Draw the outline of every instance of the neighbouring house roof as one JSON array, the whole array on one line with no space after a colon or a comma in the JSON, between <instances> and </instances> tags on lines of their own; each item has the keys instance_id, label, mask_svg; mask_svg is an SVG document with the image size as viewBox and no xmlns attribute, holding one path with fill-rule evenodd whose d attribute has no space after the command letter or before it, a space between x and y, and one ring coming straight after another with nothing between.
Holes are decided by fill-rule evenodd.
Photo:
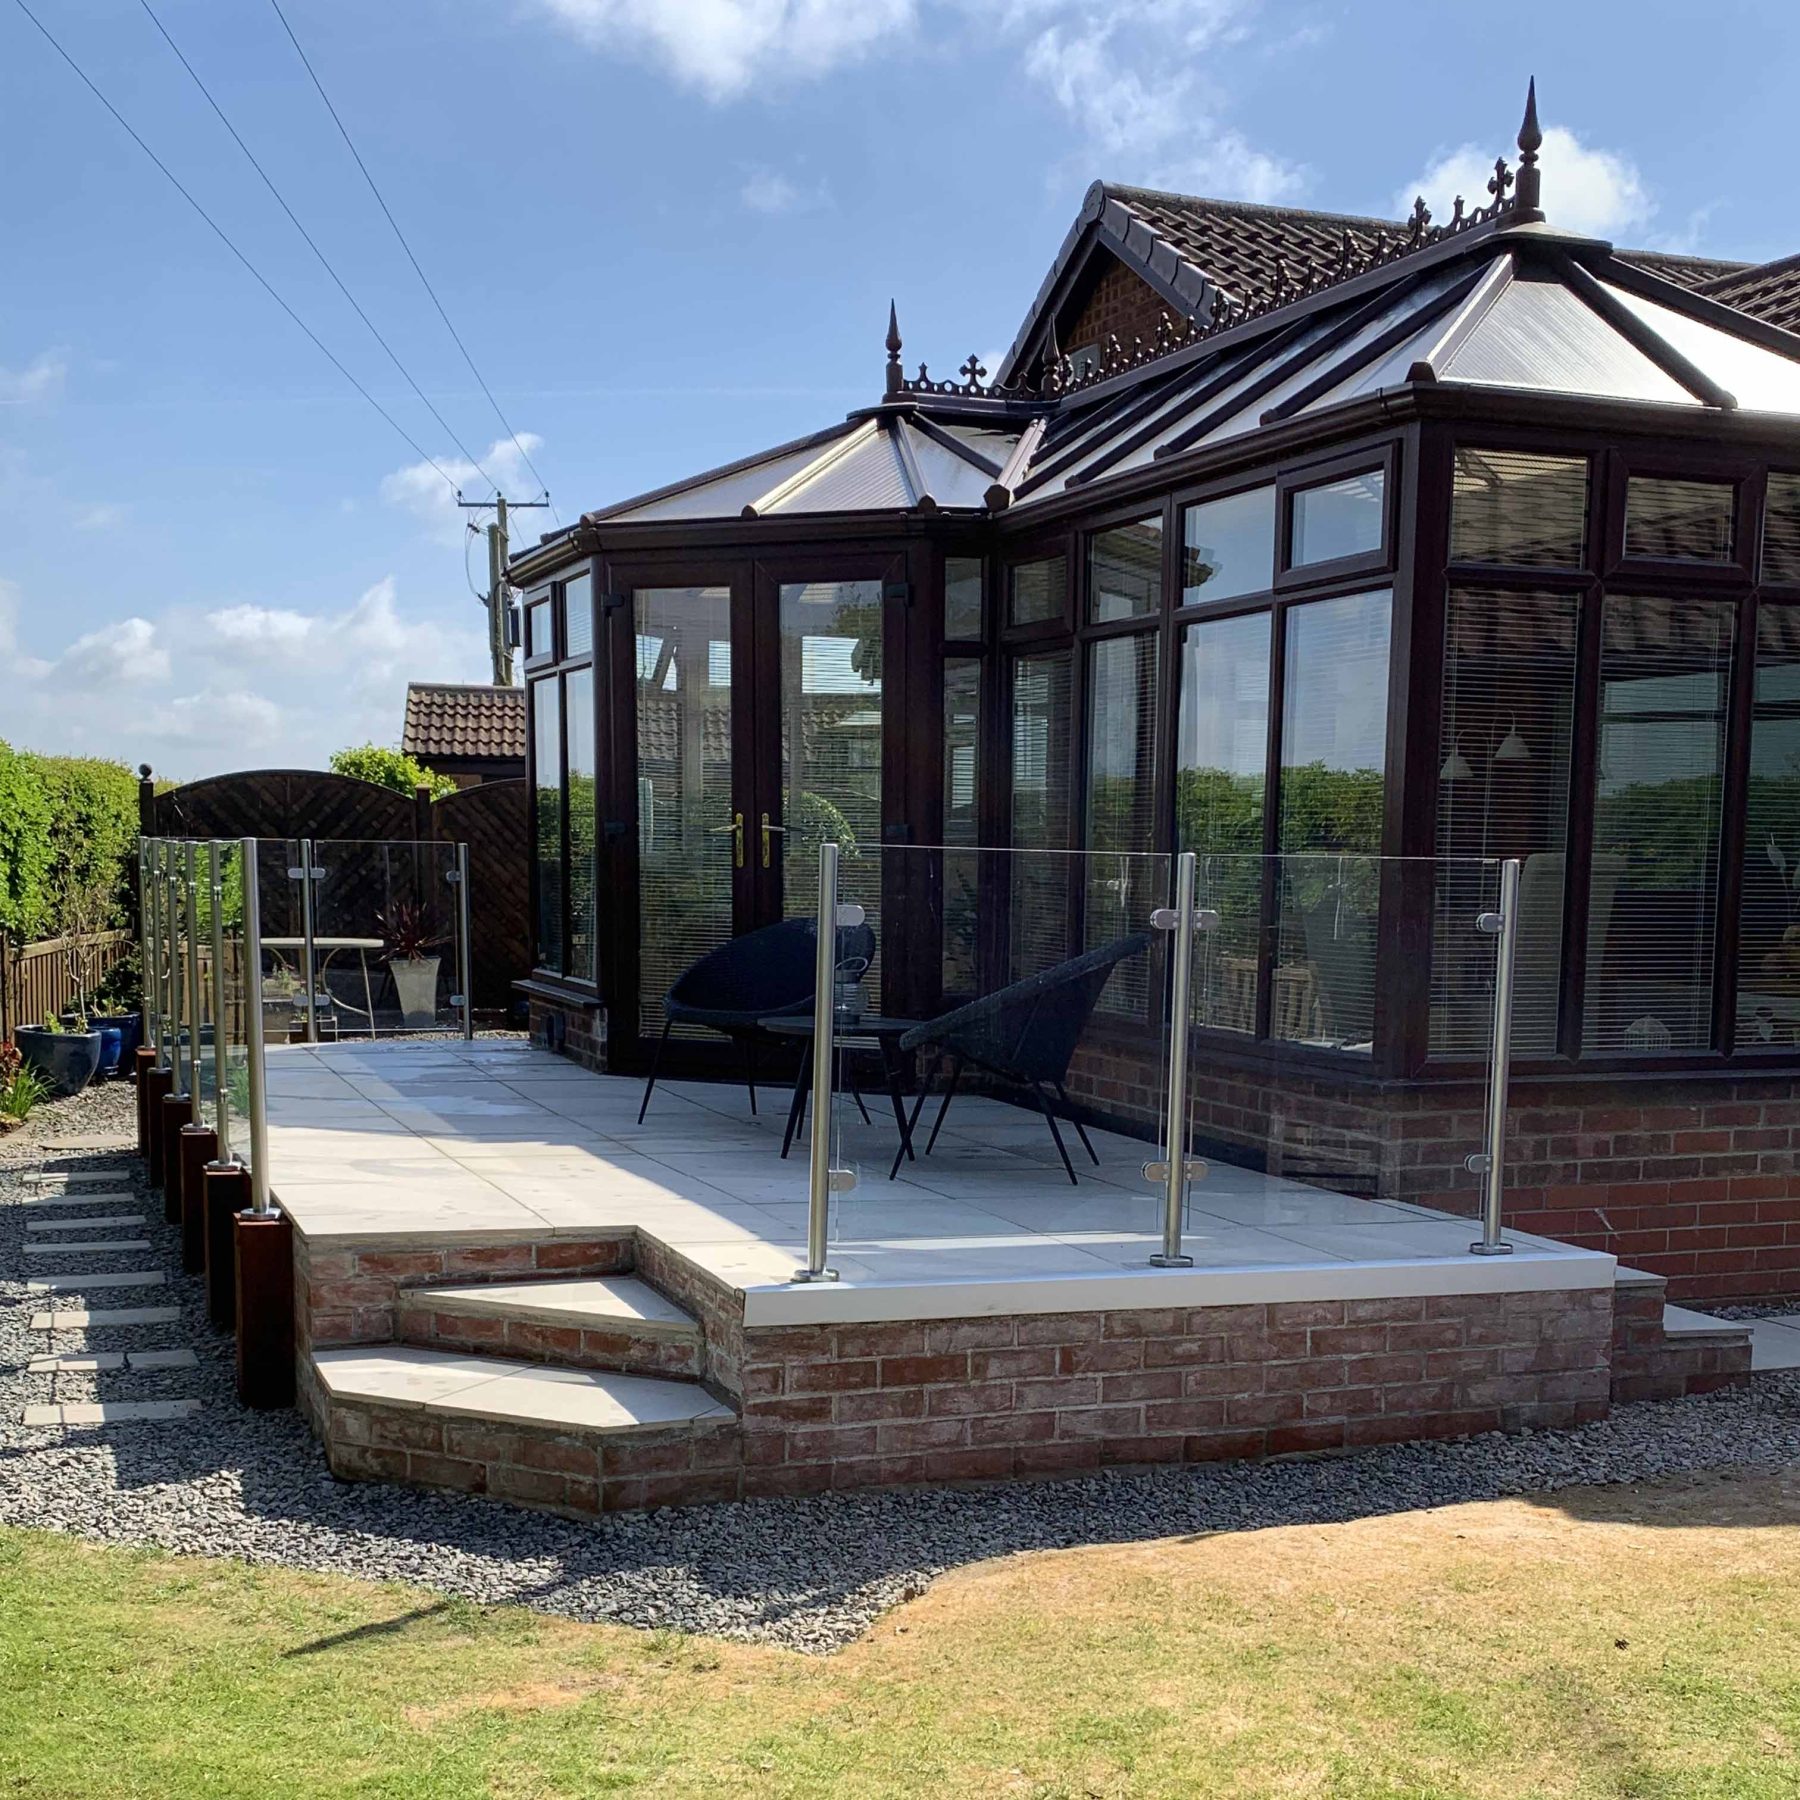
<instances>
[{"instance_id":1,"label":"neighbouring house roof","mask_svg":"<svg viewBox=\"0 0 1800 1800\"><path fill-rule=\"evenodd\" d=\"M522 687L503 688L485 684L436 684L414 683L408 685L401 749L430 765L451 758L524 760L526 752L525 694Z\"/></svg>"}]
</instances>

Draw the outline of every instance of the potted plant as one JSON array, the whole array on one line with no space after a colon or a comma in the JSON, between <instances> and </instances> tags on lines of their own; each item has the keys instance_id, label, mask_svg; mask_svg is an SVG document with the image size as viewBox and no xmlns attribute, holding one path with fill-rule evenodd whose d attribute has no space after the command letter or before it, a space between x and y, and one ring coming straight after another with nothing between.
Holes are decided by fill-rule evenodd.
<instances>
[{"instance_id":1,"label":"potted plant","mask_svg":"<svg viewBox=\"0 0 1800 1800\"><path fill-rule=\"evenodd\" d=\"M433 931L424 907L402 901L377 918L378 929L385 941L390 971L406 1029L430 1029L437 1021L436 995L441 958L431 953L448 940L445 933Z\"/></svg>"},{"instance_id":2,"label":"potted plant","mask_svg":"<svg viewBox=\"0 0 1800 1800\"><path fill-rule=\"evenodd\" d=\"M36 1069L25 1066L21 1054L12 1041L0 1041L0 1136L22 1125L35 1105L48 1094L48 1086Z\"/></svg>"},{"instance_id":3,"label":"potted plant","mask_svg":"<svg viewBox=\"0 0 1800 1800\"><path fill-rule=\"evenodd\" d=\"M15 1043L25 1065L38 1072L54 1095L74 1095L86 1087L100 1064L102 1034L80 1015L74 1028L66 1030L56 1018L47 1016L42 1027L20 1027L15 1034Z\"/></svg>"}]
</instances>

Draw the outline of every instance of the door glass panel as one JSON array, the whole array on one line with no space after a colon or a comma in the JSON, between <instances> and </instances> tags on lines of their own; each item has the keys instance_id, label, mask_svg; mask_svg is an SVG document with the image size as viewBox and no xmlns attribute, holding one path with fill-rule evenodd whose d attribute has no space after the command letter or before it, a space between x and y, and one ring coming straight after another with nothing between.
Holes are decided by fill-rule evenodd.
<instances>
[{"instance_id":1,"label":"door glass panel","mask_svg":"<svg viewBox=\"0 0 1800 1800\"><path fill-rule=\"evenodd\" d=\"M1085 862L1086 888L1084 916L1085 948L1096 948L1126 936L1149 909L1142 895L1129 892L1132 875L1150 876L1155 825L1154 749L1156 734L1157 633L1145 632L1091 644L1089 651L1087 850L1123 854L1092 857ZM1097 1003L1097 1011L1146 1018L1149 974L1145 959L1137 958L1120 967Z\"/></svg>"},{"instance_id":2,"label":"door glass panel","mask_svg":"<svg viewBox=\"0 0 1800 1800\"><path fill-rule=\"evenodd\" d=\"M640 1031L647 1036L661 1031L663 998L685 968L732 935L734 849L731 745L732 723L730 590L721 587L640 589L634 595L636 666L637 795L640 886Z\"/></svg>"},{"instance_id":3,"label":"door glass panel","mask_svg":"<svg viewBox=\"0 0 1800 1800\"><path fill-rule=\"evenodd\" d=\"M537 898L536 961L539 968L560 973L563 968L561 818L561 739L558 683L554 675L531 683L533 751L533 844Z\"/></svg>"},{"instance_id":4,"label":"door glass panel","mask_svg":"<svg viewBox=\"0 0 1800 1800\"><path fill-rule=\"evenodd\" d=\"M1751 731L1745 864L1741 897L1737 1036L1740 1046L1800 1050L1800 607L1764 602L1760 611Z\"/></svg>"},{"instance_id":5,"label":"door glass panel","mask_svg":"<svg viewBox=\"0 0 1800 1800\"><path fill-rule=\"evenodd\" d=\"M594 981L597 915L597 817L594 690L592 669L583 669L566 674L564 704L567 752L568 880L569 953L565 972L583 981Z\"/></svg>"},{"instance_id":6,"label":"door glass panel","mask_svg":"<svg viewBox=\"0 0 1800 1800\"><path fill-rule=\"evenodd\" d=\"M981 665L978 659L946 659L944 665L944 845L965 849L966 855L947 850L944 860L944 918L943 983L948 992L974 992L977 976L978 882L980 858L973 852L980 841L979 815L980 711Z\"/></svg>"},{"instance_id":7,"label":"door glass panel","mask_svg":"<svg viewBox=\"0 0 1800 1800\"><path fill-rule=\"evenodd\" d=\"M1072 708L1073 656L1067 649L1014 660L1012 675L1012 785L1010 799L1010 843L1014 850L1067 850L1071 848ZM1044 856L1016 856L1010 859L1009 944L1013 978L1037 973L1066 958L1070 920L1069 859Z\"/></svg>"},{"instance_id":8,"label":"door glass panel","mask_svg":"<svg viewBox=\"0 0 1800 1800\"><path fill-rule=\"evenodd\" d=\"M783 914L812 916L817 904L816 872L818 844L830 839L840 844L840 901L862 905L879 943L882 728L882 601L879 581L783 583L779 589L781 709L780 817L770 823L786 827L785 842L770 840L766 865L784 870ZM879 993L872 972L868 992Z\"/></svg>"}]
</instances>

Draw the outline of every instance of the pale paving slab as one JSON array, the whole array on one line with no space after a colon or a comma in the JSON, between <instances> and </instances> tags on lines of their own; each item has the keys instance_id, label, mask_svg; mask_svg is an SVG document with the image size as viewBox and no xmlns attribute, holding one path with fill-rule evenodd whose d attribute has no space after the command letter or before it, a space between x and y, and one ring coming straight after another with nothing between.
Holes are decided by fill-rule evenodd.
<instances>
[{"instance_id":1,"label":"pale paving slab","mask_svg":"<svg viewBox=\"0 0 1800 1800\"><path fill-rule=\"evenodd\" d=\"M622 1276L508 1283L454 1285L407 1289L406 1301L465 1316L499 1317L564 1326L584 1326L598 1329L628 1327L636 1334L690 1340L699 1330L692 1316L636 1277Z\"/></svg>"},{"instance_id":2,"label":"pale paving slab","mask_svg":"<svg viewBox=\"0 0 1800 1800\"><path fill-rule=\"evenodd\" d=\"M165 1285L166 1277L162 1270L150 1271L106 1273L59 1273L29 1280L26 1284L27 1291L37 1293L94 1290L112 1288L145 1288Z\"/></svg>"},{"instance_id":3,"label":"pale paving slab","mask_svg":"<svg viewBox=\"0 0 1800 1800\"><path fill-rule=\"evenodd\" d=\"M105 1229L119 1230L142 1226L145 1222L144 1214L131 1214L63 1219L31 1219L26 1222L27 1232L63 1232Z\"/></svg>"},{"instance_id":4,"label":"pale paving slab","mask_svg":"<svg viewBox=\"0 0 1800 1800\"><path fill-rule=\"evenodd\" d=\"M65 1184L98 1185L123 1185L130 1180L129 1172L122 1170L65 1171L51 1170L29 1171L23 1178L26 1187L40 1187Z\"/></svg>"},{"instance_id":5,"label":"pale paving slab","mask_svg":"<svg viewBox=\"0 0 1800 1800\"><path fill-rule=\"evenodd\" d=\"M27 1365L28 1372L35 1373L80 1372L102 1372L123 1370L125 1366L125 1357L123 1352L103 1352L99 1353L72 1353L40 1356L30 1359Z\"/></svg>"},{"instance_id":6,"label":"pale paving slab","mask_svg":"<svg viewBox=\"0 0 1800 1800\"><path fill-rule=\"evenodd\" d=\"M1800 1315L1792 1315L1778 1319L1764 1319L1751 1322L1751 1367L1753 1373L1771 1372L1800 1368Z\"/></svg>"},{"instance_id":7,"label":"pale paving slab","mask_svg":"<svg viewBox=\"0 0 1800 1800\"><path fill-rule=\"evenodd\" d=\"M115 1207L130 1198L113 1190L80 1194L55 1190L44 1190L29 1195L21 1202L23 1206L36 1209L96 1207Z\"/></svg>"},{"instance_id":8,"label":"pale paving slab","mask_svg":"<svg viewBox=\"0 0 1800 1800\"><path fill-rule=\"evenodd\" d=\"M152 1247L149 1239L124 1239L38 1243L29 1241L21 1247L26 1256L119 1253L147 1251Z\"/></svg>"},{"instance_id":9,"label":"pale paving slab","mask_svg":"<svg viewBox=\"0 0 1800 1800\"><path fill-rule=\"evenodd\" d=\"M153 1370L196 1367L198 1363L197 1353L191 1348L182 1347L160 1350L134 1351L126 1353L128 1366L133 1370Z\"/></svg>"},{"instance_id":10,"label":"pale paving slab","mask_svg":"<svg viewBox=\"0 0 1800 1800\"><path fill-rule=\"evenodd\" d=\"M22 1422L28 1426L72 1426L105 1425L135 1422L169 1422L199 1411L201 1403L198 1399L183 1399L135 1402L67 1403L25 1407Z\"/></svg>"},{"instance_id":11,"label":"pale paving slab","mask_svg":"<svg viewBox=\"0 0 1800 1800\"><path fill-rule=\"evenodd\" d=\"M115 1309L78 1309L33 1313L30 1323L31 1330L65 1331L179 1322L182 1316L180 1307L142 1307Z\"/></svg>"}]
</instances>

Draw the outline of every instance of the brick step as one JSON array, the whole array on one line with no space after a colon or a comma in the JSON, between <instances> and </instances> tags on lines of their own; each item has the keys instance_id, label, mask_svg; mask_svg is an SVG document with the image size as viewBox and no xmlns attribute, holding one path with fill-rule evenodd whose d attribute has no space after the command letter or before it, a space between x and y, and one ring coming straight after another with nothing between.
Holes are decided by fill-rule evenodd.
<instances>
[{"instance_id":1,"label":"brick step","mask_svg":"<svg viewBox=\"0 0 1800 1800\"><path fill-rule=\"evenodd\" d=\"M1675 1398L1743 1384L1752 1370L1752 1338L1748 1325L1717 1319L1667 1304L1665 1278L1621 1265L1615 1276L1611 1395L1615 1403Z\"/></svg>"},{"instance_id":2,"label":"brick step","mask_svg":"<svg viewBox=\"0 0 1800 1800\"><path fill-rule=\"evenodd\" d=\"M565 1368L396 1345L316 1351L313 1356L328 1463L343 1478L400 1480L423 1486L485 1494L552 1511L580 1514L736 1498L742 1487L742 1459L737 1414L693 1381Z\"/></svg>"},{"instance_id":3,"label":"brick step","mask_svg":"<svg viewBox=\"0 0 1800 1800\"><path fill-rule=\"evenodd\" d=\"M698 1379L702 1372L703 1340L700 1326L691 1315L636 1277L610 1276L407 1288L397 1296L396 1335L402 1342L461 1353L504 1355L532 1362L632 1374Z\"/></svg>"}]
</instances>

